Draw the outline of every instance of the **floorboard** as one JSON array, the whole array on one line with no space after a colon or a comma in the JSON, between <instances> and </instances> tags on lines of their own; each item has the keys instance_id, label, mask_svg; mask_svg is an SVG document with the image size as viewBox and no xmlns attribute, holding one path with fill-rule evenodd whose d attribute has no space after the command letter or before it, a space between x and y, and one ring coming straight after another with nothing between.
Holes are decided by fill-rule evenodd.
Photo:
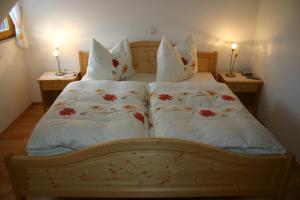
<instances>
[{"instance_id":1,"label":"floorboard","mask_svg":"<svg viewBox=\"0 0 300 200\"><path fill-rule=\"evenodd\" d=\"M29 136L33 129L36 123L37 123L44 113L42 105L38 103L34 103L0 135L0 200L14 200L15 198L3 160L6 155L10 154L23 153ZM293 171L286 191L285 200L300 200L300 168L298 164ZM54 198L30 198L36 200L49 200ZM241 200L241 198L224 198L229 199Z\"/></svg>"}]
</instances>

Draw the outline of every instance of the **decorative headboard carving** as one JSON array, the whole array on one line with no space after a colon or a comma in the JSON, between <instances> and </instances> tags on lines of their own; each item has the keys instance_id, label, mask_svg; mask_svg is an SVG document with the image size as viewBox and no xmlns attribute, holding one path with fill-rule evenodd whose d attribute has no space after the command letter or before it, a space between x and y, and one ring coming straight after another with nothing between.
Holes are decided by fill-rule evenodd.
<instances>
[{"instance_id":1,"label":"decorative headboard carving","mask_svg":"<svg viewBox=\"0 0 300 200\"><path fill-rule=\"evenodd\" d=\"M156 60L157 50L159 46L160 42L158 41L139 41L130 43L130 47L131 49L133 66L138 72L143 73L156 73ZM216 51L212 52L197 52L199 72L211 72L214 77L216 77L217 56L217 52ZM81 78L85 74L87 69L88 63L89 51L79 51L79 56L80 68Z\"/></svg>"}]
</instances>

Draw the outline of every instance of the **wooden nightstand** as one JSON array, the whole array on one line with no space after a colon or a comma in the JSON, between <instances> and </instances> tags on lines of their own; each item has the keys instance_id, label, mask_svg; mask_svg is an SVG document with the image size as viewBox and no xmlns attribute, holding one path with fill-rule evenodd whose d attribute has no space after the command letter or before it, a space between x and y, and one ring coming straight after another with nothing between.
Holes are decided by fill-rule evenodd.
<instances>
[{"instance_id":1,"label":"wooden nightstand","mask_svg":"<svg viewBox=\"0 0 300 200\"><path fill-rule=\"evenodd\" d=\"M255 116L256 116L258 106L260 98L263 82L262 80L256 80L248 79L240 74L241 73L235 73L236 77L232 78L226 76L226 73L218 73L218 81L227 84L230 89L238 96L240 100L249 111Z\"/></svg>"},{"instance_id":2,"label":"wooden nightstand","mask_svg":"<svg viewBox=\"0 0 300 200\"><path fill-rule=\"evenodd\" d=\"M66 72L68 73L62 76L57 76L55 75L56 71L48 71L50 72L45 72L37 81L39 84L44 110L47 111L57 97L65 87L65 86L71 82L76 81L80 79L80 76L78 72Z\"/></svg>"}]
</instances>

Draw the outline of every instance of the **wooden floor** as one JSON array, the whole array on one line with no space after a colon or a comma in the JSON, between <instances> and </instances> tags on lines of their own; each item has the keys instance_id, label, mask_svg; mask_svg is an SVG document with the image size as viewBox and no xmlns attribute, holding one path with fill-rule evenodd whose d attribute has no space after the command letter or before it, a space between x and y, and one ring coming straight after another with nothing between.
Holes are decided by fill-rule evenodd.
<instances>
[{"instance_id":1,"label":"wooden floor","mask_svg":"<svg viewBox=\"0 0 300 200\"><path fill-rule=\"evenodd\" d=\"M34 103L6 130L0 135L0 199L7 200L11 200L15 199L14 194L11 187L8 175L6 171L3 159L7 154L18 154L23 153L29 136L31 132L35 125L44 113L42 105L37 103ZM300 200L300 166L296 166L292 173L288 187L286 193L285 200ZM31 198L34 199L52 199L50 198ZM241 199L239 198L225 198L228 199Z\"/></svg>"}]
</instances>

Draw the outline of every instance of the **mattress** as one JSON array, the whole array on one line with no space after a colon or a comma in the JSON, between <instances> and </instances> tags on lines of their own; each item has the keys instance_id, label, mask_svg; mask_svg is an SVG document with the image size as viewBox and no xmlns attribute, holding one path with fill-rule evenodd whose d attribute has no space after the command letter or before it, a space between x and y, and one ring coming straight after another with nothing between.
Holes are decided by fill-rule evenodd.
<instances>
[{"instance_id":1,"label":"mattress","mask_svg":"<svg viewBox=\"0 0 300 200\"><path fill-rule=\"evenodd\" d=\"M123 81L141 81L150 83L151 82L155 82L156 80L156 74L154 73L137 73L131 77L128 78ZM195 74L191 77L184 81L211 81L215 82L216 81L210 72L200 72L196 74ZM88 81L85 74L85 76L83 76L82 81Z\"/></svg>"}]
</instances>

